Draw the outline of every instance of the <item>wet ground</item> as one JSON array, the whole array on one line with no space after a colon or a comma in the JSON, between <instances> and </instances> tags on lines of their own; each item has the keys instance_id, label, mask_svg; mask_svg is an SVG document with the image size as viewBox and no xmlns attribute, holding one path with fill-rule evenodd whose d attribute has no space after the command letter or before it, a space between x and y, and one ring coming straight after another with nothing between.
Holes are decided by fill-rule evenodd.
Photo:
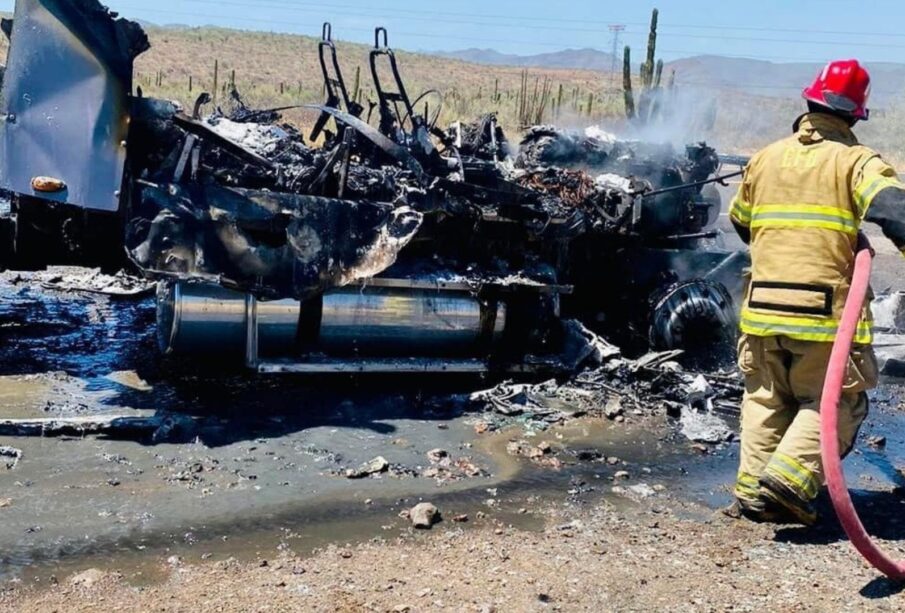
<instances>
[{"instance_id":1,"label":"wet ground","mask_svg":"<svg viewBox=\"0 0 905 613\"><path fill-rule=\"evenodd\" d=\"M479 436L474 430L482 415L463 413L457 404L444 401L449 395L487 387L491 382L478 379L439 379L414 391L405 380L297 379L250 379L241 374L209 372L190 377L173 377L174 365L159 362L154 349L153 306L149 300L126 300L51 290L12 274L0 286L3 343L0 355L0 419L104 414L145 415L173 412L194 417L197 425L158 443L151 437L0 437L0 444L22 449L22 458L13 469L0 469L0 565L1 578L31 580L88 566L121 565L124 557L135 570L137 581L147 569L140 559L176 552L182 556L242 555L294 535L305 549L338 540L365 539L405 525L396 515L419 500L430 499L448 515L492 512L530 526L530 497L585 496L609 490L607 479L620 469L636 471L652 484L673 482L685 472L680 458L698 453L664 424L650 429L648 419L630 416L626 423L581 420L558 431L538 432L528 440L552 442L565 465L557 470L510 456L505 449L510 438L525 438L525 427ZM710 499L726 479L704 466L716 463L716 455L698 466L707 480L686 480L698 496ZM344 474L380 456L390 462L389 471L373 477L350 480ZM438 448L448 452L454 468L434 478L427 452Z\"/></svg>"},{"instance_id":2,"label":"wet ground","mask_svg":"<svg viewBox=\"0 0 905 613\"><path fill-rule=\"evenodd\" d=\"M154 566L140 561L174 553L186 557L249 554L292 537L296 551L336 541L363 539L405 527L396 514L421 499L430 499L449 516L487 512L530 527L530 508L539 497L589 496L610 490L608 480L619 470L632 470L652 485L682 479L693 494L720 503L718 491L726 476L712 470L720 456L705 457L691 469L707 479L684 479L686 459L697 453L667 425L631 416L622 424L601 420L577 421L558 430L528 433L531 442L549 441L565 465L555 470L507 454L509 439L527 437L523 426L479 436L474 430L482 415L463 413L457 404L444 401L450 393L486 388L490 382L478 379L436 380L416 391L404 380L296 379L251 379L235 373L206 373L191 377L172 377L173 365L160 363L154 351L153 308L148 300L126 300L48 290L12 275L0 287L4 336L0 384L0 418L36 418L102 414L147 415L173 412L194 417L197 424L158 443L151 437L0 437L0 443L21 449L23 456L13 469L0 469L0 575L4 579L38 579L91 566L133 567L137 582ZM380 456L391 464L387 472L361 479L348 479L344 473ZM428 452L440 448L449 453L452 469L433 477Z\"/></svg>"},{"instance_id":3,"label":"wet ground","mask_svg":"<svg viewBox=\"0 0 905 613\"><path fill-rule=\"evenodd\" d=\"M445 400L451 395L489 387L491 380L446 378L420 382L416 390L408 378L357 380L336 377L255 379L208 364L191 376L173 376L180 366L161 362L155 350L154 309L150 299L120 299L48 289L39 278L6 273L0 281L0 419L106 414L125 415L177 414L192 417L166 436L0 437L0 444L20 448L23 457L13 466L0 465L0 581L34 583L93 567L121 570L134 585L158 580L162 560L175 554L190 561L233 557L252 560L261 552L290 547L299 554L332 543L358 542L402 532L409 526L397 513L424 499L438 505L447 521L465 514L479 527L482 516L532 531L544 522L533 510L553 503L593 504L602 497L627 510L654 487L688 503L690 517L729 502L738 446L704 447L688 442L664 414L627 414L623 423L588 417L544 431L516 423L504 431L477 434L484 417ZM847 462L848 479L862 505L875 505L872 492L889 492L902 480L897 468L905 466L905 425L896 385L878 391L857 452ZM556 463L541 463L508 454L506 445L514 439L551 443ZM388 471L351 480L345 474L379 457L387 459ZM879 266L880 282L901 288L894 263ZM437 448L448 452L448 470L438 470L427 454ZM626 487L614 480L621 470L630 474Z\"/></svg>"}]
</instances>

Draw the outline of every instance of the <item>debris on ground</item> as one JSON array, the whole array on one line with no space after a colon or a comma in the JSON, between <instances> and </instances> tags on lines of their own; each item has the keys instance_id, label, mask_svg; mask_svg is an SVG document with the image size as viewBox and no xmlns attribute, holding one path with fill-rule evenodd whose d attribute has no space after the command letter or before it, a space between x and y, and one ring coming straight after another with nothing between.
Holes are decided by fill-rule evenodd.
<instances>
[{"instance_id":1,"label":"debris on ground","mask_svg":"<svg viewBox=\"0 0 905 613\"><path fill-rule=\"evenodd\" d=\"M556 456L552 447L548 442L542 442L537 445L533 445L525 440L510 441L507 445L507 452L509 455L525 457L532 461L535 464L556 470L562 469L564 463Z\"/></svg>"},{"instance_id":2,"label":"debris on ground","mask_svg":"<svg viewBox=\"0 0 905 613\"><path fill-rule=\"evenodd\" d=\"M454 458L446 450L436 449L428 453L428 457L432 464L421 472L422 477L435 479L439 485L458 480L483 476L488 476L488 472L474 464L470 457L462 457Z\"/></svg>"},{"instance_id":3,"label":"debris on ground","mask_svg":"<svg viewBox=\"0 0 905 613\"><path fill-rule=\"evenodd\" d=\"M433 463L439 463L445 459L449 457L449 453L445 450L441 449L435 449L428 452L427 455L428 459Z\"/></svg>"},{"instance_id":4,"label":"debris on ground","mask_svg":"<svg viewBox=\"0 0 905 613\"><path fill-rule=\"evenodd\" d=\"M194 420L186 415L174 414L143 416L137 416L133 414L120 414L114 415L97 414L71 417L29 418L16 419L0 418L0 436L53 436L72 435L83 436L87 434L113 434L131 436L139 436L150 435L155 442L163 442L178 434L185 437L191 434L195 426Z\"/></svg>"},{"instance_id":5,"label":"debris on ground","mask_svg":"<svg viewBox=\"0 0 905 613\"><path fill-rule=\"evenodd\" d=\"M501 427L507 423L521 423L535 430L545 430L551 425L585 414L598 415L619 422L629 411L644 414L664 412L678 419L681 432L692 441L716 444L732 439L733 431L719 414L718 408L729 413L736 412L743 392L741 377L735 372L706 374L686 372L673 361L681 354L672 351L646 354L636 361L614 356L597 368L588 369L561 383L556 380L535 384L505 382L489 389L473 393L468 398L468 402L482 413L480 428Z\"/></svg>"},{"instance_id":6,"label":"debris on ground","mask_svg":"<svg viewBox=\"0 0 905 613\"><path fill-rule=\"evenodd\" d=\"M886 447L887 441L886 437L882 436L871 436L866 440L869 446L875 449L883 449Z\"/></svg>"},{"instance_id":7,"label":"debris on ground","mask_svg":"<svg viewBox=\"0 0 905 613\"><path fill-rule=\"evenodd\" d=\"M417 529L429 529L435 524L439 522L441 518L438 508L434 505L428 502L424 502L417 505L408 511L408 516L413 527Z\"/></svg>"},{"instance_id":8,"label":"debris on ground","mask_svg":"<svg viewBox=\"0 0 905 613\"><path fill-rule=\"evenodd\" d=\"M388 471L390 467L390 463L382 456L378 456L370 461L355 469L350 468L345 471L346 478L353 479L360 479L384 473Z\"/></svg>"},{"instance_id":9,"label":"debris on ground","mask_svg":"<svg viewBox=\"0 0 905 613\"><path fill-rule=\"evenodd\" d=\"M155 291L156 283L121 271L113 275L104 274L99 269L87 270L79 269L65 274L49 273L36 273L37 280L47 289L64 292L80 292L100 294L112 297L133 298L151 295Z\"/></svg>"},{"instance_id":10,"label":"debris on ground","mask_svg":"<svg viewBox=\"0 0 905 613\"><path fill-rule=\"evenodd\" d=\"M69 580L69 585L86 589L91 589L97 584L112 576L112 575L96 568L92 568L81 572L73 576Z\"/></svg>"},{"instance_id":11,"label":"debris on ground","mask_svg":"<svg viewBox=\"0 0 905 613\"><path fill-rule=\"evenodd\" d=\"M23 456L22 450L11 446L0 446L0 458L5 458L9 459L5 462L7 470L11 470L16 467Z\"/></svg>"}]
</instances>

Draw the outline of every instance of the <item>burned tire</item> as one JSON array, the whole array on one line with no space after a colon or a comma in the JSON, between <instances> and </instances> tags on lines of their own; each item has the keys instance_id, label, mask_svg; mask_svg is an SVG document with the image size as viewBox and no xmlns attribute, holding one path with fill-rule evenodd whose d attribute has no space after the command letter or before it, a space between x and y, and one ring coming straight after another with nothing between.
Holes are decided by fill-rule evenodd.
<instances>
[{"instance_id":1,"label":"burned tire","mask_svg":"<svg viewBox=\"0 0 905 613\"><path fill-rule=\"evenodd\" d=\"M734 338L737 319L734 302L726 288L721 284L700 280L694 280L671 286L657 295L652 303L649 336L651 347L660 350L686 349L691 350L708 348Z\"/></svg>"}]
</instances>

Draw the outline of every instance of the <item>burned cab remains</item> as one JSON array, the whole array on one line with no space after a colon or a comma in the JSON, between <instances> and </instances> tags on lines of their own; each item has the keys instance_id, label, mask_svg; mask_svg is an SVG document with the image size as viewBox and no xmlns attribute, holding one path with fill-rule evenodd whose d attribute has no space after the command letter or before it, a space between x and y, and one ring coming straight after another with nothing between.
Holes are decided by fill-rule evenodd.
<instances>
[{"instance_id":1,"label":"burned cab remains","mask_svg":"<svg viewBox=\"0 0 905 613\"><path fill-rule=\"evenodd\" d=\"M430 117L418 113L433 92L410 98L385 30L378 28L369 63L378 100L369 113L349 96L329 24L319 48L327 97L311 134L281 121L279 110L251 110L234 89L227 104L216 107L205 93L189 109L133 91L132 64L150 45L140 27L109 12L95 0L18 0L13 21L3 26L12 43L2 89L0 187L10 195L11 211L3 220L6 267L35 268L58 263L129 267L158 282L159 345L165 353L230 356L261 372L570 372L602 351L600 333L633 350L680 348L733 331L733 293L744 257L721 248L720 232L714 228L722 204L711 183L721 166L714 150L701 143L679 152L667 145L622 141L597 128L571 134L546 125L530 129L516 148L507 140L492 111L475 120L439 127L440 105L432 101Z\"/></svg>"}]
</instances>

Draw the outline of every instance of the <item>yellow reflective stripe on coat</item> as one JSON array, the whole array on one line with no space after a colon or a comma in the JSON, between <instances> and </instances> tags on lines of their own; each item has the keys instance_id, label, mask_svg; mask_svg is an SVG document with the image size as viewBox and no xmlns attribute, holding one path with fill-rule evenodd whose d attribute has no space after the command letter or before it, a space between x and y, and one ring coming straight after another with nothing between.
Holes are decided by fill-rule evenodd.
<instances>
[{"instance_id":1,"label":"yellow reflective stripe on coat","mask_svg":"<svg viewBox=\"0 0 905 613\"><path fill-rule=\"evenodd\" d=\"M756 477L747 473L739 473L735 488L735 493L738 498L757 499L760 493L759 488L760 488L759 481Z\"/></svg>"},{"instance_id":2,"label":"yellow reflective stripe on coat","mask_svg":"<svg viewBox=\"0 0 905 613\"><path fill-rule=\"evenodd\" d=\"M752 206L743 200L738 196L736 196L732 203L729 216L743 226L749 226L751 221L752 213Z\"/></svg>"},{"instance_id":3,"label":"yellow reflective stripe on coat","mask_svg":"<svg viewBox=\"0 0 905 613\"><path fill-rule=\"evenodd\" d=\"M905 185L893 178L880 175L874 175L865 178L854 190L855 202L859 210L859 214L863 218L867 211L875 196L888 187L893 187L901 189L905 189Z\"/></svg>"},{"instance_id":4,"label":"yellow reflective stripe on coat","mask_svg":"<svg viewBox=\"0 0 905 613\"><path fill-rule=\"evenodd\" d=\"M836 207L815 205L793 204L767 204L755 206L752 211L751 224L752 229L757 228L818 228L841 232L847 234L856 235L859 227L858 222L851 211Z\"/></svg>"},{"instance_id":5,"label":"yellow reflective stripe on coat","mask_svg":"<svg viewBox=\"0 0 905 613\"><path fill-rule=\"evenodd\" d=\"M743 332L757 336L786 336L800 340L820 342L833 342L838 334L839 324L837 320L796 316L776 315L768 315L757 313L745 307L741 314L740 328ZM873 338L871 322L861 321L858 326L854 342L862 345L872 344Z\"/></svg>"},{"instance_id":6,"label":"yellow reflective stripe on coat","mask_svg":"<svg viewBox=\"0 0 905 613\"><path fill-rule=\"evenodd\" d=\"M813 473L804 467L796 460L784 454L776 452L766 467L765 472L779 478L798 492L807 500L811 500L817 496L819 485Z\"/></svg>"}]
</instances>

